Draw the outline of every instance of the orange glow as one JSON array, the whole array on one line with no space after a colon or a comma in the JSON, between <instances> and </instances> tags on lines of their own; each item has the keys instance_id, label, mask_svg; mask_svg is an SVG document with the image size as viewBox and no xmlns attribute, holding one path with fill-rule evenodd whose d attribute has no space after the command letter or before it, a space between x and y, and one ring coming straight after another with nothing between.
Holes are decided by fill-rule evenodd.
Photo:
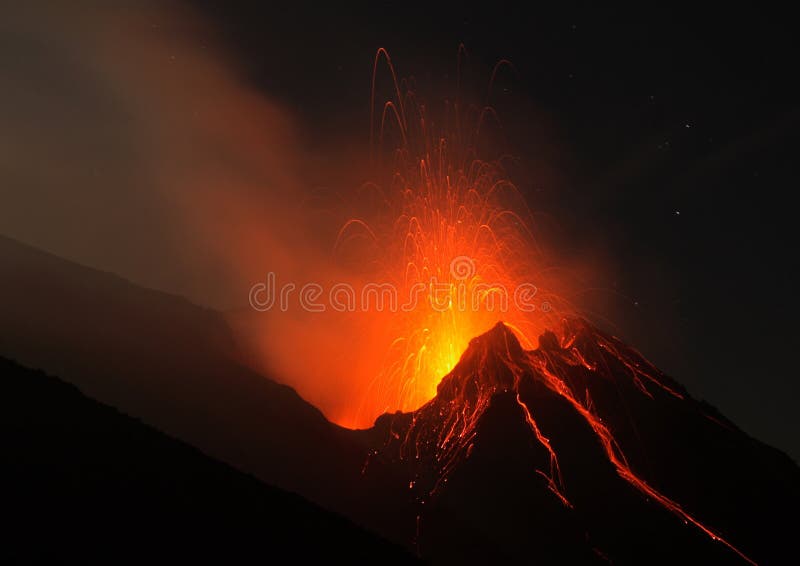
<instances>
[{"instance_id":1,"label":"orange glow","mask_svg":"<svg viewBox=\"0 0 800 566\"><path fill-rule=\"evenodd\" d=\"M388 54L382 48L376 53L373 82L373 159L382 183L365 185L360 197L379 205L344 223L335 249L348 258L352 247L361 251L356 255L371 279L396 285L401 303L418 293L419 301L413 309L399 309L384 321L392 338L379 369L362 395L355 423L365 425L384 411L412 411L431 399L441 378L452 370L471 339L487 330L502 319L513 328L526 346L534 346L528 336L537 336L555 308L563 309L563 302L546 289L548 282L532 231L532 216L524 200L505 172L503 159L483 160L476 152L483 124L494 112L489 108L463 107L459 99L448 105L442 124L435 123L414 91L402 92ZM385 60L392 82L392 97L375 113L376 79L381 59ZM524 309L519 304L526 293Z\"/></svg>"},{"instance_id":2,"label":"orange glow","mask_svg":"<svg viewBox=\"0 0 800 566\"><path fill-rule=\"evenodd\" d=\"M511 179L514 160L496 150L498 121L492 108L463 102L457 92L430 110L409 80L398 80L388 54L382 48L375 56L372 95L373 111L369 150L343 137L342 145L302 159L284 148L285 172L264 186L283 189L265 192L269 198L260 206L252 191L218 191L208 197L194 192L191 204L200 211L192 220L225 262L242 300L253 284L263 282L265 273L275 273L278 286L297 284L287 309L274 308L264 313L246 307L228 314L241 361L263 374L289 385L333 422L351 428L369 428L382 413L415 410L433 397L440 379L452 370L472 338L485 332L500 320L512 327L526 348L536 347L536 339L547 326L573 311L564 298L564 286L539 244L534 215ZM319 284L324 290L322 301L328 308L323 312L308 312L297 303L298 290L306 283ZM339 284L353 290L355 309L331 309L330 292ZM394 290L395 305L376 305L384 285ZM370 285L375 293L367 301L359 300ZM324 187L306 190L313 178Z\"/></svg>"}]
</instances>

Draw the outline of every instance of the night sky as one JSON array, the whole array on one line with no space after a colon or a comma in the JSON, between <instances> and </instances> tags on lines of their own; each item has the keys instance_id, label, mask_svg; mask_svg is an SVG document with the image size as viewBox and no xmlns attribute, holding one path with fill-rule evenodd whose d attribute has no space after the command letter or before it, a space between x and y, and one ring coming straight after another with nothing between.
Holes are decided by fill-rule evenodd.
<instances>
[{"instance_id":1,"label":"night sky","mask_svg":"<svg viewBox=\"0 0 800 566\"><path fill-rule=\"evenodd\" d=\"M457 44L465 43L476 84L483 84L496 60L510 59L519 75L508 75L494 99L514 152L533 167L530 181L519 183L535 209L544 211L555 224L559 250L565 257L594 255L613 267L613 275L586 301L613 320L615 331L700 397L711 401L748 433L800 456L796 354L800 351L796 210L792 203L800 180L795 163L800 140L800 104L796 85L797 37L788 14L764 9L756 4L719 10L617 9L602 6L555 9L549 5L522 9L493 3L470 9L458 4L447 7L378 1L355 9L266 7L263 2L195 2L216 20L255 84L300 111L311 138L335 137L340 129L366 128L371 62L377 47L387 47L400 74L433 84L455 73Z\"/></svg>"},{"instance_id":2,"label":"night sky","mask_svg":"<svg viewBox=\"0 0 800 566\"><path fill-rule=\"evenodd\" d=\"M800 282L794 200L800 178L795 165L800 142L800 101L796 86L797 36L788 13L769 11L757 4L716 11L650 9L616 11L604 5L557 9L547 5L516 8L487 3L480 7L378 2L355 7L198 0L189 3L205 19L204 33L222 46L248 85L292 113L305 152L323 152L338 141L369 138L369 97L372 63L377 47L387 47L401 76L414 76L432 100L455 76L457 47L462 42L470 55L463 82L483 97L490 71L498 59L510 59L517 73L501 72L491 100L501 119L507 146L525 165L525 174L515 180L544 222L547 236L565 265L592 260L604 267L599 280L585 282L584 305L598 313L608 327L700 397L715 405L745 431L800 458L800 420L796 356L800 350L800 310L795 292ZM73 109L30 113L25 132L40 118L96 143L98 158L88 170L94 178L110 169L122 170L120 155L140 154L120 141L119 130L136 131L139 124L109 101L113 97L74 78L78 63L55 60L42 41L28 40L22 28L0 25L1 38L10 48L0 55L10 70L5 82L24 77L45 100L80 100L84 115ZM37 231L21 212L34 205L7 193L2 197L25 204L0 210L0 232L94 266L120 272L119 255L141 283L181 291L163 266L154 268L150 257L98 246L96 237L75 243L74 250L93 250L88 256L59 247L70 227L57 213L78 203L89 216L106 201L59 196ZM44 30L65 30L65 36L84 25L79 15L47 19ZM18 119L16 92L5 89L0 119ZM129 249L157 248L158 232L143 229ZM125 182L135 186L142 168L125 159ZM136 197L135 202L155 217L160 214L159 202ZM102 129L84 129L86 111L102 118ZM16 176L20 158L0 158L0 165ZM19 100L28 105L30 97L20 88ZM24 148L27 137L7 148Z\"/></svg>"}]
</instances>

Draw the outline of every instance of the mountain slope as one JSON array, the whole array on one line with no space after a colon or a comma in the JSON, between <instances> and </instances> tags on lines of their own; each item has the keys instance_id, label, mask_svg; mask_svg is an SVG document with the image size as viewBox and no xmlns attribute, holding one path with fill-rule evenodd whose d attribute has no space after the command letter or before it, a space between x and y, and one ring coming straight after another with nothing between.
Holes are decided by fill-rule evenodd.
<instances>
[{"instance_id":1,"label":"mountain slope","mask_svg":"<svg viewBox=\"0 0 800 566\"><path fill-rule=\"evenodd\" d=\"M7 520L0 552L9 563L42 561L117 563L137 560L160 563L168 559L197 563L270 561L280 556L291 556L300 561L345 561L349 563L414 563L412 556L300 497L263 484L102 404L90 400L70 385L0 358L0 420L4 455L3 510Z\"/></svg>"},{"instance_id":2,"label":"mountain slope","mask_svg":"<svg viewBox=\"0 0 800 566\"><path fill-rule=\"evenodd\" d=\"M116 276L73 263L0 236L0 263L3 267L0 289L0 354L31 367L39 367L79 387L88 396L108 404L251 474L266 482L301 494L327 507L346 511L361 505L356 488L366 449L354 442L351 433L327 421L321 413L290 389L241 366L227 324L219 313L194 305L182 298L142 288Z\"/></svg>"},{"instance_id":3,"label":"mountain slope","mask_svg":"<svg viewBox=\"0 0 800 566\"><path fill-rule=\"evenodd\" d=\"M440 382L436 398L410 415L386 415L371 432L377 454L374 467L404 469L408 496L416 502L416 541L422 556L440 562L477 556L501 556L510 561L570 562L673 563L688 559L706 563L781 563L792 550L794 521L787 521L800 501L800 470L787 456L748 437L706 404L694 401L684 389L616 339L604 335L582 320L567 321L559 334L545 333L536 351L524 352L511 331L501 325L473 341L454 370ZM467 545L446 545L453 540L469 540Z\"/></svg>"}]
</instances>

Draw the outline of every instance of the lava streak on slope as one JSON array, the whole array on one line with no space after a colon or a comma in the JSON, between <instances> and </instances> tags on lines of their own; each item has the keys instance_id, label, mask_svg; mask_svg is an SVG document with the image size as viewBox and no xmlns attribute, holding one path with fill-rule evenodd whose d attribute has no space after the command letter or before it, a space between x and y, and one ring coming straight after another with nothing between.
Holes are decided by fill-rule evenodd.
<instances>
[{"instance_id":1,"label":"lava streak on slope","mask_svg":"<svg viewBox=\"0 0 800 566\"><path fill-rule=\"evenodd\" d=\"M414 475L412 485L422 506L434 501L463 463L470 458L486 413L500 395L513 396L534 441L544 452L547 464L536 470L544 485L564 508L580 510L585 485L571 484L560 460L560 449L568 450L576 438L566 438L558 427L569 419L584 422L598 454L619 477L643 496L749 563L756 563L714 529L655 487L632 468L609 424L615 418L602 414L593 401L591 392L603 383L635 392L649 402L693 404L683 389L618 340L604 335L579 318L563 322L560 338L548 331L541 337L538 350L525 351L511 330L500 323L489 332L473 340L457 365L439 384L436 397L412 414L410 420L401 419L383 453L408 463ZM569 414L559 416L561 423L550 417L540 421L538 413L548 410L543 404L565 406ZM612 365L625 370L611 370Z\"/></svg>"}]
</instances>

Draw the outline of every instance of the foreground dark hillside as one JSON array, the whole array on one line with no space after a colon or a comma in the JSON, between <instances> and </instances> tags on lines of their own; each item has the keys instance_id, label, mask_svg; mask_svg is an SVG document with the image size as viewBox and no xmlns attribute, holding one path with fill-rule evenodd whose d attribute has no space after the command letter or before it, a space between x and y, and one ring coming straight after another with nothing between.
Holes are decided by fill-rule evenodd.
<instances>
[{"instance_id":1,"label":"foreground dark hillside","mask_svg":"<svg viewBox=\"0 0 800 566\"><path fill-rule=\"evenodd\" d=\"M413 558L400 549L295 495L263 484L107 406L88 399L71 385L0 357L0 417L3 452L3 512L7 520L3 530L0 561L7 564L34 561L113 564L133 560L159 564L168 559L189 563L273 562L277 557L291 557L293 561L330 561L352 563L412 563Z\"/></svg>"}]
</instances>

